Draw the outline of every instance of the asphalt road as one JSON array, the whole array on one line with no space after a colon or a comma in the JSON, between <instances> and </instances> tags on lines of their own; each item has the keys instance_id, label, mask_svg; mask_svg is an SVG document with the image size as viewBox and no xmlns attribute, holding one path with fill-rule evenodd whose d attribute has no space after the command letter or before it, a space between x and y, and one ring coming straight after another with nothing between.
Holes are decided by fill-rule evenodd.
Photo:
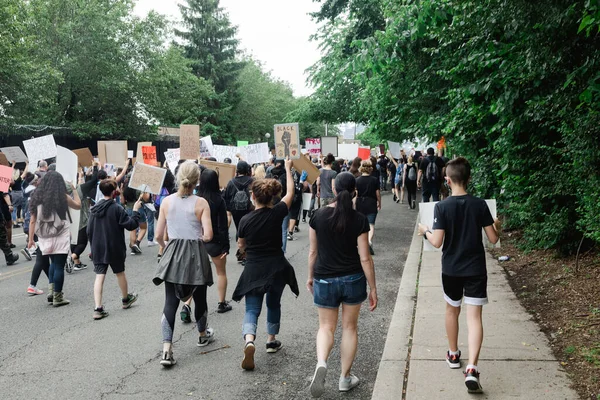
<instances>
[{"instance_id":1,"label":"asphalt road","mask_svg":"<svg viewBox=\"0 0 600 400\"><path fill-rule=\"evenodd\" d=\"M147 248L144 240L141 256L128 256L126 271L131 289L139 294L138 302L129 310L120 309L120 294L115 277L109 273L104 288L104 303L111 316L101 321L93 321L93 268L66 275L64 293L72 304L58 309L48 306L45 295L29 297L26 292L33 263L22 259L15 265L7 267L2 259L0 267L0 399L191 399L311 399L308 388L316 364L315 338L318 325L317 312L304 285L307 276L308 224L301 224L296 240L288 243L288 257L296 271L301 290L297 300L287 287L282 298L282 320L279 338L285 347L278 353L267 354L264 347L266 309L259 320L255 371L248 372L241 370L242 346L241 327L244 311L243 303L232 303L233 311L223 314L216 314L217 297L216 286L209 288L209 325L215 329L216 341L204 348L197 348L195 324L184 325L178 319L175 329L174 355L178 364L171 369L164 369L158 364L162 346L160 323L164 299L163 286L157 287L150 282L155 271L157 247ZM384 193L383 208L377 220L374 257L380 306L372 313L364 306L359 321L359 348L353 371L361 380L360 387L343 395L336 390L340 371L339 352L340 327L336 335L336 345L330 358L324 398L368 399L372 392L417 214L406 206L393 203L391 193ZM231 255L228 260L229 298L242 268ZM21 229L16 229L14 241L20 250L26 242ZM47 290L46 278L43 273L38 287Z\"/></svg>"}]
</instances>

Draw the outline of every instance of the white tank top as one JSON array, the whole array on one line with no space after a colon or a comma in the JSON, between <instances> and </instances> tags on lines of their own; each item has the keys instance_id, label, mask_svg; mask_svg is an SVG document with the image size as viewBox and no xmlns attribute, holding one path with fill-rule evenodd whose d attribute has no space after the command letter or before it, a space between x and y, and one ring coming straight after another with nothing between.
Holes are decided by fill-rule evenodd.
<instances>
[{"instance_id":1,"label":"white tank top","mask_svg":"<svg viewBox=\"0 0 600 400\"><path fill-rule=\"evenodd\" d=\"M168 195L169 205L167 216L167 228L169 239L176 239L199 240L202 238L203 234L202 224L195 215L195 206L199 197L194 195L183 198L176 194Z\"/></svg>"}]
</instances>

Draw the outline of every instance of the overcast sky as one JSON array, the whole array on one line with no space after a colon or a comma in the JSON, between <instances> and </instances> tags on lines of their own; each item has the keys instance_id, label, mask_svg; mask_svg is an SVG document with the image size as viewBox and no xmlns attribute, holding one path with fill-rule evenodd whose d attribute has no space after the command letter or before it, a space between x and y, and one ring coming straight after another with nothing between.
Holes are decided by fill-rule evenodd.
<instances>
[{"instance_id":1,"label":"overcast sky","mask_svg":"<svg viewBox=\"0 0 600 400\"><path fill-rule=\"evenodd\" d=\"M238 26L238 38L241 42L241 49L249 53L262 62L267 70L272 70L273 75L290 83L296 96L309 95L313 91L306 85L306 76L304 71L319 59L319 53L316 42L309 42L309 36L316 32L317 26L312 22L308 13L317 10L319 5L311 0L221 0L220 4L228 12L232 24ZM135 12L139 15L143 16L153 9L158 12L180 20L179 10L177 6L178 0L138 0Z\"/></svg>"}]
</instances>

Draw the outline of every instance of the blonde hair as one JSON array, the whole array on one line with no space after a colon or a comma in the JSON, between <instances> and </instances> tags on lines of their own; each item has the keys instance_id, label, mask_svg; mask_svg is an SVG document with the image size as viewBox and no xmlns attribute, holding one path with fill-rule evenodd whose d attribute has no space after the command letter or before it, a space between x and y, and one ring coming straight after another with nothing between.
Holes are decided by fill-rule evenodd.
<instances>
[{"instance_id":1,"label":"blonde hair","mask_svg":"<svg viewBox=\"0 0 600 400\"><path fill-rule=\"evenodd\" d=\"M178 171L177 178L178 185L180 189L186 192L193 190L197 185L199 180L200 174L199 167L195 162L188 160L181 164Z\"/></svg>"},{"instance_id":2,"label":"blonde hair","mask_svg":"<svg viewBox=\"0 0 600 400\"><path fill-rule=\"evenodd\" d=\"M408 159L407 163L413 163L413 156L409 156Z\"/></svg>"},{"instance_id":3,"label":"blonde hair","mask_svg":"<svg viewBox=\"0 0 600 400\"><path fill-rule=\"evenodd\" d=\"M264 179L266 175L266 172L264 166L261 164L257 166L254 171L254 175L255 179Z\"/></svg>"},{"instance_id":4,"label":"blonde hair","mask_svg":"<svg viewBox=\"0 0 600 400\"><path fill-rule=\"evenodd\" d=\"M362 174L371 174L371 173L373 170L373 166L370 160L363 160L359 169L359 172Z\"/></svg>"}]
</instances>

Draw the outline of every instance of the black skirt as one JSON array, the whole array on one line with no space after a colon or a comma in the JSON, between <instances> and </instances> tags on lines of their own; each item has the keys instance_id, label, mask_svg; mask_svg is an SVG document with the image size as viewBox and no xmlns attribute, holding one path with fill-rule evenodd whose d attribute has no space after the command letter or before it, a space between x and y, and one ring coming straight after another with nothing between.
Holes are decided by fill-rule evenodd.
<instances>
[{"instance_id":1,"label":"black skirt","mask_svg":"<svg viewBox=\"0 0 600 400\"><path fill-rule=\"evenodd\" d=\"M282 255L254 259L251 257L247 258L245 266L232 297L233 301L240 301L247 294L259 295L269 292L271 287L276 287L280 285L288 285L297 298L299 294L299 289L294 269L282 253Z\"/></svg>"}]
</instances>

